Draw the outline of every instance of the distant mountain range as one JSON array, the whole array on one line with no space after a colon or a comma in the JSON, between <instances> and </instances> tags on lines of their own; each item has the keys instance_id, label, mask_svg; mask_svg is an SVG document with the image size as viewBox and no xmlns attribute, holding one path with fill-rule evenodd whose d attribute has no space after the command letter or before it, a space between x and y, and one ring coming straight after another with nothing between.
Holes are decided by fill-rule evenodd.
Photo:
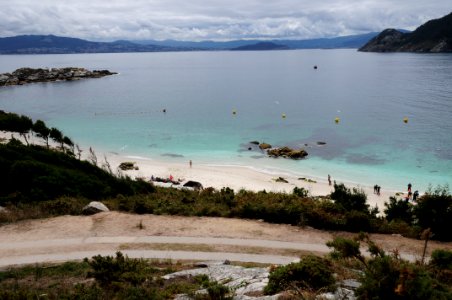
<instances>
[{"instance_id":1,"label":"distant mountain range","mask_svg":"<svg viewBox=\"0 0 452 300\"><path fill-rule=\"evenodd\" d=\"M370 52L418 52L427 53L448 52L452 52L452 13L451 13L439 19L431 20L422 25L412 32L406 33L393 29L386 29L377 36L372 39L365 45L359 49L359 51Z\"/></svg>"},{"instance_id":2,"label":"distant mountain range","mask_svg":"<svg viewBox=\"0 0 452 300\"><path fill-rule=\"evenodd\" d=\"M272 50L295 49L323 49L346 48L359 48L378 34L374 32L360 35L355 35L332 38L328 38L304 40L273 40L269 41L257 40L237 40L224 42L212 41L204 41L198 42L167 40L163 41L148 40L134 41L121 40L113 42L96 42L75 38L55 36L56 35L25 35L10 37L0 38L0 54L52 54L75 53L107 53L130 52L152 52L175 51L230 50Z\"/></svg>"}]
</instances>

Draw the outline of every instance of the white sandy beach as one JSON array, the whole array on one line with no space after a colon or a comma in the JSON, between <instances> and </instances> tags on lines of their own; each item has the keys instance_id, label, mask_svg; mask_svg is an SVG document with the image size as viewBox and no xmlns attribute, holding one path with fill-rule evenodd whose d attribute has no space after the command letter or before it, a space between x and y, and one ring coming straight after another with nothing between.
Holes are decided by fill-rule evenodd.
<instances>
[{"instance_id":1,"label":"white sandy beach","mask_svg":"<svg viewBox=\"0 0 452 300\"><path fill-rule=\"evenodd\" d=\"M192 180L200 182L205 187L211 187L218 189L225 187L231 188L235 191L242 189L253 191L266 191L291 193L294 187L302 187L309 191L310 195L317 196L322 196L327 195L333 191L333 186L328 186L327 173L324 180L320 180L312 178L315 182L308 182L303 180L299 180L299 177L310 177L281 174L271 174L258 170L247 167L235 166L228 166L219 164L214 166L206 164L199 163L195 161L191 168L188 159L186 163L176 163L151 159L147 159L110 153L104 153L95 150L100 166L103 162L105 156L111 167L114 173L121 162L135 162L139 170L125 171L121 171L122 174L135 178L142 178L149 180L151 176L165 178L173 176L174 180L180 179L185 180ZM345 183L348 188L356 187L363 189L367 195L370 206L373 207L377 206L382 213L384 206L384 202L387 202L390 196L394 196L397 191L382 190L380 195L373 194L373 186L367 186ZM42 139L37 138L30 136L29 143L44 145ZM11 138L11 133L5 132L0 132L0 138L7 139ZM82 158L86 159L89 153L88 149L83 147ZM282 177L288 181L288 183L274 181L277 177ZM19 134L14 134L14 138L19 138ZM333 182L335 177L331 177Z\"/></svg>"}]
</instances>

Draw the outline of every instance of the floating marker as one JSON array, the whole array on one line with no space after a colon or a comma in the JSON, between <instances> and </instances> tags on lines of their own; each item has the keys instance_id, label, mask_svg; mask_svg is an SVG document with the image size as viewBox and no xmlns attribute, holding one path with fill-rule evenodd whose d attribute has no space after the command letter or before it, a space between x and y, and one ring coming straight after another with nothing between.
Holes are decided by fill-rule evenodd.
<instances>
[{"instance_id":1,"label":"floating marker","mask_svg":"<svg viewBox=\"0 0 452 300\"><path fill-rule=\"evenodd\" d=\"M236 115L237 114L236 110L233 110L232 113L234 115Z\"/></svg>"},{"instance_id":2,"label":"floating marker","mask_svg":"<svg viewBox=\"0 0 452 300\"><path fill-rule=\"evenodd\" d=\"M284 119L286 118L286 114L284 112L282 115L283 120Z\"/></svg>"},{"instance_id":3,"label":"floating marker","mask_svg":"<svg viewBox=\"0 0 452 300\"><path fill-rule=\"evenodd\" d=\"M404 123L408 123L408 117L404 117L403 120Z\"/></svg>"},{"instance_id":4,"label":"floating marker","mask_svg":"<svg viewBox=\"0 0 452 300\"><path fill-rule=\"evenodd\" d=\"M340 118L338 117L335 118L335 123L339 123L340 122Z\"/></svg>"},{"instance_id":5,"label":"floating marker","mask_svg":"<svg viewBox=\"0 0 452 300\"><path fill-rule=\"evenodd\" d=\"M314 67L314 69L318 69L317 65L314 65L313 69Z\"/></svg>"}]
</instances>

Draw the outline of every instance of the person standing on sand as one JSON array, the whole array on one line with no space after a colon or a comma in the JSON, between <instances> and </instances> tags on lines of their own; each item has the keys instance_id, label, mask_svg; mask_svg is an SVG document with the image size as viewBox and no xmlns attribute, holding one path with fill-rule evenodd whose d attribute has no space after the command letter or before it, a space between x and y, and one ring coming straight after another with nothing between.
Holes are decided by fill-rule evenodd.
<instances>
[{"instance_id":1,"label":"person standing on sand","mask_svg":"<svg viewBox=\"0 0 452 300\"><path fill-rule=\"evenodd\" d=\"M189 167L192 168L192 160L190 160L189 163Z\"/></svg>"},{"instance_id":2,"label":"person standing on sand","mask_svg":"<svg viewBox=\"0 0 452 300\"><path fill-rule=\"evenodd\" d=\"M408 185L408 193L411 193L411 190L412 186L410 182Z\"/></svg>"},{"instance_id":3,"label":"person standing on sand","mask_svg":"<svg viewBox=\"0 0 452 300\"><path fill-rule=\"evenodd\" d=\"M377 185L376 186L376 193L379 197L380 196L380 192L381 186Z\"/></svg>"},{"instance_id":4,"label":"person standing on sand","mask_svg":"<svg viewBox=\"0 0 452 300\"><path fill-rule=\"evenodd\" d=\"M328 183L330 187L331 185L331 177L328 173Z\"/></svg>"}]
</instances>

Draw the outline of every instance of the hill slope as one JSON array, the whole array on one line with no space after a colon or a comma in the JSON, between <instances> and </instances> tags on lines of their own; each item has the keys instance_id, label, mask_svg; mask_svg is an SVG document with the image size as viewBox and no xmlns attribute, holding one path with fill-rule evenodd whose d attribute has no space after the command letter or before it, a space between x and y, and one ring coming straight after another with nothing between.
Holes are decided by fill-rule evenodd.
<instances>
[{"instance_id":1,"label":"hill slope","mask_svg":"<svg viewBox=\"0 0 452 300\"><path fill-rule=\"evenodd\" d=\"M174 51L179 49L165 46L147 45L140 45L125 41L107 42L93 42L76 38L53 36L55 35L23 35L11 37L0 38L0 54L50 54L73 53L104 53L127 52L142 52L165 51Z\"/></svg>"},{"instance_id":2,"label":"hill slope","mask_svg":"<svg viewBox=\"0 0 452 300\"><path fill-rule=\"evenodd\" d=\"M452 12L442 18L429 21L417 28L414 32L408 33L403 33L394 29L387 29L371 40L358 51L367 52L423 52L427 53L448 52L452 52Z\"/></svg>"}]
</instances>

